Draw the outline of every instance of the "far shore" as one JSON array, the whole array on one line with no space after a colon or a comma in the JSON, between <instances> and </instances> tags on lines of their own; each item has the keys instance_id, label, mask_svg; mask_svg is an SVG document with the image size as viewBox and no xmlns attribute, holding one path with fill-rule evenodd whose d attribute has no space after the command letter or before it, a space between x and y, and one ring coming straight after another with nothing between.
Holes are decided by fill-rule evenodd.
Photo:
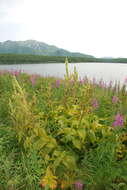
<instances>
[{"instance_id":1,"label":"far shore","mask_svg":"<svg viewBox=\"0 0 127 190\"><path fill-rule=\"evenodd\" d=\"M4 65L5 64L38 64L46 64L59 63L64 63L65 61L66 56L47 56L37 55L19 54L0 54L0 64ZM68 57L69 64L70 63L119 63L126 64L127 62L127 58L98 58L90 56L91 57L88 56L84 57Z\"/></svg>"}]
</instances>

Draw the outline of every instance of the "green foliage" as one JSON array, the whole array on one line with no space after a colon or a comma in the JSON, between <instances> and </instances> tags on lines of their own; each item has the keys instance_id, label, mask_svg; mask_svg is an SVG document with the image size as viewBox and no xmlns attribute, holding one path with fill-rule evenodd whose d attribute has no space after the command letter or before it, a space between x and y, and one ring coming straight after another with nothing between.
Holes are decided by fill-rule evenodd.
<instances>
[{"instance_id":1,"label":"green foliage","mask_svg":"<svg viewBox=\"0 0 127 190\"><path fill-rule=\"evenodd\" d=\"M69 74L67 58L65 63L66 71L65 80L38 76L29 75L24 73L13 73L5 72L0 74L0 150L0 174L1 172L0 180L1 184L0 189L20 189L24 190L39 189L77 189L76 183L80 183L85 190L125 190L127 187L127 176L126 172L127 158L127 131L126 127L127 123L126 115L127 111L127 102L125 86L120 89L117 85L117 92L111 87L105 88L93 83L88 79L83 82L79 81L78 74L75 67L73 74ZM122 126L113 126L117 113L122 114L124 121L120 121ZM117 96L113 103L112 96ZM98 104L93 103L93 100L98 100Z\"/></svg>"},{"instance_id":2,"label":"green foliage","mask_svg":"<svg viewBox=\"0 0 127 190\"><path fill-rule=\"evenodd\" d=\"M115 189L121 189L120 186L124 185L126 189L127 188L127 184L126 175L123 170L123 168L121 164L125 164L126 162L126 158L124 162L122 161L121 163L116 161L116 148L118 144L117 140L116 142L115 134L110 137L106 138L103 138L103 141L100 143L99 144L97 148L92 150L85 155L82 163L82 167L85 169L81 173L83 180L87 182L86 187L89 189L96 190L100 189L107 190L112 189L112 187L115 187Z\"/></svg>"},{"instance_id":3,"label":"green foliage","mask_svg":"<svg viewBox=\"0 0 127 190\"><path fill-rule=\"evenodd\" d=\"M81 56L80 54L75 56L72 54L73 55L61 54L57 53L56 55L37 55L33 52L28 52L27 54L24 52L20 52L19 50L19 53L15 54L15 52L9 53L4 53L4 52L0 54L0 64L21 64L31 63L29 64L35 63L33 64L40 63L64 63L65 57L68 56L68 59L70 63L76 63L93 62L98 62L103 63L101 62L108 63L127 63L127 59L125 58L106 59L102 58L96 58L88 55Z\"/></svg>"}]
</instances>

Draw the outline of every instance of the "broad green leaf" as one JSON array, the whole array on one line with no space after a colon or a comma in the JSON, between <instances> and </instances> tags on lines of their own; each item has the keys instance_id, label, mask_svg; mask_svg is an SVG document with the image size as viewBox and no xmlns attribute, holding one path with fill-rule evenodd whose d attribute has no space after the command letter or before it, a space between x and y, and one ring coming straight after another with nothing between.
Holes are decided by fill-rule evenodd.
<instances>
[{"instance_id":1,"label":"broad green leaf","mask_svg":"<svg viewBox=\"0 0 127 190\"><path fill-rule=\"evenodd\" d=\"M90 130L89 132L89 136L92 143L94 144L96 142L96 138L95 134L93 130Z\"/></svg>"},{"instance_id":2,"label":"broad green leaf","mask_svg":"<svg viewBox=\"0 0 127 190\"><path fill-rule=\"evenodd\" d=\"M80 139L74 138L73 136L72 141L73 145L78 149L80 150L81 148L81 143Z\"/></svg>"},{"instance_id":3,"label":"broad green leaf","mask_svg":"<svg viewBox=\"0 0 127 190\"><path fill-rule=\"evenodd\" d=\"M78 129L77 132L80 138L84 141L86 137L86 133L85 129Z\"/></svg>"},{"instance_id":4,"label":"broad green leaf","mask_svg":"<svg viewBox=\"0 0 127 190\"><path fill-rule=\"evenodd\" d=\"M61 152L60 150L58 154L58 150L57 152L57 157L56 157L54 162L53 165L53 169L55 170L60 164L64 159L64 158L66 154L66 152L65 151Z\"/></svg>"},{"instance_id":5,"label":"broad green leaf","mask_svg":"<svg viewBox=\"0 0 127 190\"><path fill-rule=\"evenodd\" d=\"M68 169L73 170L76 168L76 161L74 156L72 155L73 156L66 154L64 158L63 163Z\"/></svg>"}]
</instances>

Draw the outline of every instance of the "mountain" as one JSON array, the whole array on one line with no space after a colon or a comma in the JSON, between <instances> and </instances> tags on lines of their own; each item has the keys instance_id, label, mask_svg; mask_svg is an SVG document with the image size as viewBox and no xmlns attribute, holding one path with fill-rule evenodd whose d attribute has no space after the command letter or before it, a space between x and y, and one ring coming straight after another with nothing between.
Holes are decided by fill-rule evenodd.
<instances>
[{"instance_id":1,"label":"mountain","mask_svg":"<svg viewBox=\"0 0 127 190\"><path fill-rule=\"evenodd\" d=\"M59 48L53 45L49 45L43 42L40 42L35 40L17 41L13 41L7 40L9 41L1 42L0 43L0 54L31 54L36 55L53 56L65 56L80 57L93 58L93 56L81 53L75 52L71 52L64 49Z\"/></svg>"}]
</instances>

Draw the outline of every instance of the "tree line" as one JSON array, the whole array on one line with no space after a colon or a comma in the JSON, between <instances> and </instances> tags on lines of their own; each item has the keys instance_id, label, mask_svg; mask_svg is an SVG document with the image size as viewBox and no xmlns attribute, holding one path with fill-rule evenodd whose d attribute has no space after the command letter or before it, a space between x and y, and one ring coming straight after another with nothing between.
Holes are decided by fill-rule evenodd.
<instances>
[{"instance_id":1,"label":"tree line","mask_svg":"<svg viewBox=\"0 0 127 190\"><path fill-rule=\"evenodd\" d=\"M48 56L34 55L18 54L0 54L0 64L18 64L23 63L21 64L30 63L30 64L33 63L64 63L65 59L65 56ZM89 62L97 62L114 63L127 63L127 58L103 58L87 57L68 57L69 62L72 63Z\"/></svg>"}]
</instances>

